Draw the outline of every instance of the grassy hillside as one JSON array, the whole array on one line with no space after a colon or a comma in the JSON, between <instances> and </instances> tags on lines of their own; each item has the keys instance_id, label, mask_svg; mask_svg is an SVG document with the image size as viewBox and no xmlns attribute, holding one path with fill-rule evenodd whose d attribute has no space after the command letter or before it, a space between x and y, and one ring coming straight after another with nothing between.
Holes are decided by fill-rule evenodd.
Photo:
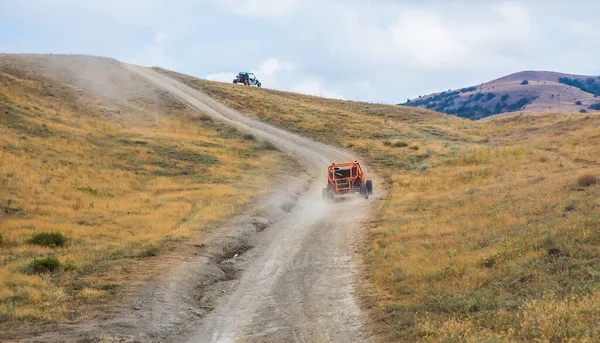
<instances>
[{"instance_id":1,"label":"grassy hillside","mask_svg":"<svg viewBox=\"0 0 600 343\"><path fill-rule=\"evenodd\" d=\"M374 188L386 187L389 192L386 199L378 204L378 215L370 224L364 255L366 261L364 298L378 333L390 342L407 341L455 342L462 341L597 341L600 336L600 318L598 305L600 298L600 183L600 116L555 114L520 116L483 122L472 122L416 108L384 106L334 100L200 80L161 70L239 110L272 123L354 151L364 156L386 181Z\"/></svg>"},{"instance_id":2,"label":"grassy hillside","mask_svg":"<svg viewBox=\"0 0 600 343\"><path fill-rule=\"evenodd\" d=\"M143 268L131 269L132 263L158 255L199 232L208 225L234 212L271 181L282 157L254 139L215 123L171 97L154 89L126 72L116 61L74 56L14 56L2 55L0 61L0 322L19 320L38 320L67 321L92 313L90 305L105 301L128 285L139 280L137 271L146 269L155 263L145 262Z\"/></svg>"},{"instance_id":3,"label":"grassy hillside","mask_svg":"<svg viewBox=\"0 0 600 343\"><path fill-rule=\"evenodd\" d=\"M515 112L544 112L583 113L597 111L600 107L597 97L600 93L600 79L596 77L541 71L525 71L506 76L498 79L475 86L433 94L420 96L419 98L410 100L403 105L426 108L469 119L479 119L499 114Z\"/></svg>"}]
</instances>

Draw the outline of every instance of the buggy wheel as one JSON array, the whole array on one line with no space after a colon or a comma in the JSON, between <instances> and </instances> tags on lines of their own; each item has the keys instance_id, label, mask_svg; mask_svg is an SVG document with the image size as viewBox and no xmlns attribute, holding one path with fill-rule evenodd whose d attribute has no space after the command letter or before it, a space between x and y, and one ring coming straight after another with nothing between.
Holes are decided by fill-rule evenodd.
<instances>
[{"instance_id":1,"label":"buggy wheel","mask_svg":"<svg viewBox=\"0 0 600 343\"><path fill-rule=\"evenodd\" d=\"M235 81L234 79L233 84L237 84L238 83L236 79Z\"/></svg>"},{"instance_id":2,"label":"buggy wheel","mask_svg":"<svg viewBox=\"0 0 600 343\"><path fill-rule=\"evenodd\" d=\"M261 88L261 84L260 81L257 85L258 88Z\"/></svg>"},{"instance_id":3,"label":"buggy wheel","mask_svg":"<svg viewBox=\"0 0 600 343\"><path fill-rule=\"evenodd\" d=\"M367 185L365 184L361 184L360 187L360 194L362 194L366 200L369 196L369 193L367 189Z\"/></svg>"},{"instance_id":4,"label":"buggy wheel","mask_svg":"<svg viewBox=\"0 0 600 343\"><path fill-rule=\"evenodd\" d=\"M372 195L373 193L373 187L372 180L367 180L366 183L366 187L369 195Z\"/></svg>"}]
</instances>

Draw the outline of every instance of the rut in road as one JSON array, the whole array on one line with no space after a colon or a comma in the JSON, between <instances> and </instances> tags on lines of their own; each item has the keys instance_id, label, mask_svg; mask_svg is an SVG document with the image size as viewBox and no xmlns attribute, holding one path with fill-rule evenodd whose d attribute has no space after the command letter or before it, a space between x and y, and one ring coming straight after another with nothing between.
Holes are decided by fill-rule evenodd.
<instances>
[{"instance_id":1,"label":"rut in road","mask_svg":"<svg viewBox=\"0 0 600 343\"><path fill-rule=\"evenodd\" d=\"M294 210L285 218L269 227L269 233L257 247L251 251L241 264L244 270L232 291L218 300L216 307L189 333L189 342L330 342L356 342L368 340L368 335L356 297L357 268L355 263L357 243L361 234L361 223L366 220L370 206L368 201L358 196L350 196L332 204L324 203L319 192L325 183L325 167L332 162L354 160L350 154L250 118L213 100L207 96L177 81L150 69L125 64L127 69L149 80L156 86L177 96L202 112L208 115L272 143L279 149L296 159L311 177L311 182L307 191L301 195Z\"/></svg>"}]
</instances>

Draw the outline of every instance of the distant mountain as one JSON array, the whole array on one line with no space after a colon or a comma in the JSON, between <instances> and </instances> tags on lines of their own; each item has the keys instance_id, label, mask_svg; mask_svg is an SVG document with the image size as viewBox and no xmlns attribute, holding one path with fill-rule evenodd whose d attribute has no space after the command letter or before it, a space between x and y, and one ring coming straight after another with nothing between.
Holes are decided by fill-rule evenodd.
<instances>
[{"instance_id":1,"label":"distant mountain","mask_svg":"<svg viewBox=\"0 0 600 343\"><path fill-rule=\"evenodd\" d=\"M522 71L480 85L422 96L399 105L425 108L474 120L505 113L514 112L591 112L600 110L600 76L591 76L575 75L544 71Z\"/></svg>"}]
</instances>

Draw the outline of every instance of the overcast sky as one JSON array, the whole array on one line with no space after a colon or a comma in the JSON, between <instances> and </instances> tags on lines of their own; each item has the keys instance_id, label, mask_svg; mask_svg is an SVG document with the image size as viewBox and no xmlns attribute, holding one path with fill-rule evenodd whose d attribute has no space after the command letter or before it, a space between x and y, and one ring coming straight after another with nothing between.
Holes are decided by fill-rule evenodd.
<instances>
[{"instance_id":1,"label":"overcast sky","mask_svg":"<svg viewBox=\"0 0 600 343\"><path fill-rule=\"evenodd\" d=\"M353 100L397 103L428 93L473 85L522 70L546 70L595 75L600 74L600 2L591 0L564 1L420 0L84 0L0 0L0 52L17 53L73 53L99 55L148 66L160 66L199 77L229 82L238 71L254 71L264 87Z\"/></svg>"}]
</instances>

